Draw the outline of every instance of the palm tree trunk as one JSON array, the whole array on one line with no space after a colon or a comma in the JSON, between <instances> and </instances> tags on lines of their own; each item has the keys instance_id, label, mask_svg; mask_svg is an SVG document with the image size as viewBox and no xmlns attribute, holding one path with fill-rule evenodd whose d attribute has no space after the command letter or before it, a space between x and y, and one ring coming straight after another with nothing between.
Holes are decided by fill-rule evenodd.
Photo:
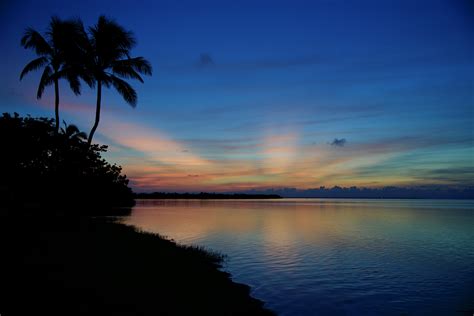
<instances>
[{"instance_id":1,"label":"palm tree trunk","mask_svg":"<svg viewBox=\"0 0 474 316\"><path fill-rule=\"evenodd\" d=\"M101 87L102 85L100 80L98 80L97 85L97 100L96 111L95 122L91 131L88 138L88 147L91 145L94 134L98 126L100 120L101 102Z\"/></svg>"},{"instance_id":2,"label":"palm tree trunk","mask_svg":"<svg viewBox=\"0 0 474 316\"><path fill-rule=\"evenodd\" d=\"M54 80L55 92L55 121L56 119L55 133L58 134L60 125L59 118L59 83L58 79L56 79Z\"/></svg>"}]
</instances>

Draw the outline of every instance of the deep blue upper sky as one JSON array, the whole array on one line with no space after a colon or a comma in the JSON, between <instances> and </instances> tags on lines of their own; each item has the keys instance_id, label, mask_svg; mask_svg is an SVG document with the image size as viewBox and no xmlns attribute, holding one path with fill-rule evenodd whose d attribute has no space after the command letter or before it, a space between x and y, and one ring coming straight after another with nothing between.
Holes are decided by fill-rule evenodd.
<instances>
[{"instance_id":1,"label":"deep blue upper sky","mask_svg":"<svg viewBox=\"0 0 474 316\"><path fill-rule=\"evenodd\" d=\"M20 83L18 79L22 67L35 56L18 45L22 34L27 25L44 31L51 16L80 17L87 26L93 24L100 14L106 14L134 32L139 41L133 55L147 57L154 67L154 75L143 84L133 83L140 95L137 109L129 108L114 91L105 92L103 121L99 127L97 140L111 145L109 158L123 165L137 190L159 189L180 190L227 190L289 186L305 188L327 185L361 185L365 186L438 184L462 186L473 185L474 173L474 113L474 5L469 1L326 1L3 1L0 8L0 21L3 31L0 40L0 57L3 62L0 80L0 111L52 116L52 91L48 91L41 101L35 100L35 90L40 74L31 75ZM62 118L87 130L93 123L94 91L85 89L81 97L73 97L63 83Z\"/></svg>"}]
</instances>

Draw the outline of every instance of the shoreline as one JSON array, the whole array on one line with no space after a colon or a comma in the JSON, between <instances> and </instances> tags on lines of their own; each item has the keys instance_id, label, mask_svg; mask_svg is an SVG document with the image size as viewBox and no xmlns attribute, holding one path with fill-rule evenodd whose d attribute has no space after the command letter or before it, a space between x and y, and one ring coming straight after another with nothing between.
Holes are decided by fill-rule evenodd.
<instances>
[{"instance_id":1,"label":"shoreline","mask_svg":"<svg viewBox=\"0 0 474 316\"><path fill-rule=\"evenodd\" d=\"M237 193L233 194L221 193L209 193L205 192L197 193L178 193L156 192L151 193L134 193L135 200L138 199L188 199L214 200L228 199L240 199L244 200L253 199L279 199L283 198L279 195L273 194L243 194Z\"/></svg>"},{"instance_id":2,"label":"shoreline","mask_svg":"<svg viewBox=\"0 0 474 316\"><path fill-rule=\"evenodd\" d=\"M233 282L229 273L220 270L223 259L223 255L198 247L182 245L153 233L144 232L115 220L101 218L52 216L48 217L14 216L2 216L0 224L1 245L3 250L3 259L0 265L2 276L0 313L7 315L40 314L59 315L139 315L276 315L265 307L263 302L250 296L250 286Z\"/></svg>"}]
</instances>

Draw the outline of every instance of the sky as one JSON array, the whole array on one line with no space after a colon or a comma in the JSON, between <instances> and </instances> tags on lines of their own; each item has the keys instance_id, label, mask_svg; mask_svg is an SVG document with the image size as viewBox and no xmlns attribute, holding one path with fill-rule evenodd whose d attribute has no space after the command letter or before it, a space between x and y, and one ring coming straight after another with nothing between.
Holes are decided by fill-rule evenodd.
<instances>
[{"instance_id":1,"label":"sky","mask_svg":"<svg viewBox=\"0 0 474 316\"><path fill-rule=\"evenodd\" d=\"M153 77L145 77L145 83L131 82L138 92L138 106L131 109L114 90L104 91L102 102L103 110L95 141L109 145L107 159L122 166L135 191L233 191L289 187L305 189L323 186L361 186L365 187L438 185L468 188L474 184L474 4L469 0L390 1L138 1L49 1L0 1L0 58L2 62L0 81L0 111L54 117L54 91L49 87L40 101L35 96L40 73L30 74L20 82L19 75L24 65L35 57L33 52L20 47L20 39L27 26L44 32L52 14L63 18L80 17L88 27L103 13L134 32L138 42L131 55L145 57L153 65ZM89 132L94 120L95 92L84 86L82 96L75 97L61 81L60 115L67 123Z\"/></svg>"}]
</instances>

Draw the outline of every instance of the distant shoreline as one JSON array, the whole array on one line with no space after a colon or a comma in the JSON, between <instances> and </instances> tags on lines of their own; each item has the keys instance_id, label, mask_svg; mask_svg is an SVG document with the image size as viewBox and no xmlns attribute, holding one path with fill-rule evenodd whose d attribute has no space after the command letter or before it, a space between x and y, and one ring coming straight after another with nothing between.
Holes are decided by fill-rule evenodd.
<instances>
[{"instance_id":1,"label":"distant shoreline","mask_svg":"<svg viewBox=\"0 0 474 316\"><path fill-rule=\"evenodd\" d=\"M474 200L474 197L468 196L438 196L434 197L424 196L349 196L351 195L343 196L333 196L329 195L319 196L284 196L276 194L269 194L223 193L207 193L203 192L199 193L178 193L156 192L151 193L134 193L134 199L196 199L209 200L240 199L244 200L257 199L333 199L353 199L376 200Z\"/></svg>"},{"instance_id":2,"label":"distant shoreline","mask_svg":"<svg viewBox=\"0 0 474 316\"><path fill-rule=\"evenodd\" d=\"M309 189L283 188L279 189L255 190L245 190L238 192L224 192L220 193L210 192L190 193L164 192L142 193L135 193L133 198L144 199L237 199L270 199L293 198L323 198L346 199L474 199L474 187L466 187L462 188L450 187L386 187L376 188L354 187L340 187L336 186L331 188L324 187Z\"/></svg>"},{"instance_id":3,"label":"distant shoreline","mask_svg":"<svg viewBox=\"0 0 474 316\"><path fill-rule=\"evenodd\" d=\"M288 197L281 197L281 199L335 199L348 200L346 199L363 200L474 200L474 197L342 197L320 196L309 197L303 196L290 196Z\"/></svg>"},{"instance_id":4,"label":"distant shoreline","mask_svg":"<svg viewBox=\"0 0 474 316\"><path fill-rule=\"evenodd\" d=\"M203 193L205 192L197 193L173 193L157 192L152 193L135 193L134 196L137 199L279 199L283 198L279 195L273 194L235 194L213 193Z\"/></svg>"}]
</instances>

